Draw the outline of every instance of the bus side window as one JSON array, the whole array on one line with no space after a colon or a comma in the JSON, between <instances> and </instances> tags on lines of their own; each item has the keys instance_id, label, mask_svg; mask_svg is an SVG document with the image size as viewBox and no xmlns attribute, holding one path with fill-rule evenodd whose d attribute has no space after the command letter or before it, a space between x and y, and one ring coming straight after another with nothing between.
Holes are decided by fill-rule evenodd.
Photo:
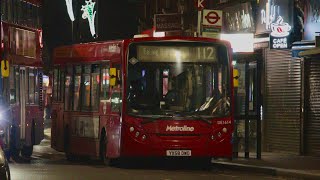
<instances>
[{"instance_id":1,"label":"bus side window","mask_svg":"<svg viewBox=\"0 0 320 180\"><path fill-rule=\"evenodd\" d=\"M111 111L114 112L121 112L122 102L122 80L122 76L120 67L122 67L119 65L117 65L115 66L117 74L116 72L117 79L118 83L115 85L117 86L111 87L112 96L111 94Z\"/></svg>"},{"instance_id":2,"label":"bus side window","mask_svg":"<svg viewBox=\"0 0 320 180\"><path fill-rule=\"evenodd\" d=\"M96 64L95 64L90 68L92 68L91 73L91 80L92 84L91 89L91 99L90 103L91 105L91 109L94 111L98 111L99 105L99 95L100 87L99 87L101 82L100 81L100 65Z\"/></svg>"},{"instance_id":3,"label":"bus side window","mask_svg":"<svg viewBox=\"0 0 320 180\"><path fill-rule=\"evenodd\" d=\"M14 101L18 103L20 101L19 96L20 98L20 78L19 67L16 67L14 68L15 70L14 76L15 80L15 93L16 101Z\"/></svg>"},{"instance_id":4,"label":"bus side window","mask_svg":"<svg viewBox=\"0 0 320 180\"><path fill-rule=\"evenodd\" d=\"M73 81L73 66L68 66L66 70L65 82L64 84L65 88L64 92L65 100L64 106L65 104L65 110L67 110L67 111L72 109L72 104L71 102L73 94L72 95L71 89L72 91Z\"/></svg>"},{"instance_id":5,"label":"bus side window","mask_svg":"<svg viewBox=\"0 0 320 180\"><path fill-rule=\"evenodd\" d=\"M40 75L40 70L38 69L34 69L35 79L35 104L39 105L39 100L40 84L40 77L39 79Z\"/></svg>"},{"instance_id":6,"label":"bus side window","mask_svg":"<svg viewBox=\"0 0 320 180\"><path fill-rule=\"evenodd\" d=\"M81 92L82 100L81 98L82 107L81 111L98 111L99 99L98 95L99 95L99 83L100 73L100 65L95 64L85 65L83 66L83 70L82 79L83 77L82 84L82 88Z\"/></svg>"},{"instance_id":7,"label":"bus side window","mask_svg":"<svg viewBox=\"0 0 320 180\"><path fill-rule=\"evenodd\" d=\"M100 74L101 80L101 88L100 99L105 100L109 99L109 82L110 78L109 73L109 65L106 65L101 68L101 76Z\"/></svg>"},{"instance_id":8,"label":"bus side window","mask_svg":"<svg viewBox=\"0 0 320 180\"><path fill-rule=\"evenodd\" d=\"M77 111L80 110L80 95L81 79L81 67L80 65L76 65L74 71L75 71L74 75L73 94L73 101L72 103L73 107L73 111Z\"/></svg>"},{"instance_id":9,"label":"bus side window","mask_svg":"<svg viewBox=\"0 0 320 180\"><path fill-rule=\"evenodd\" d=\"M34 69L32 68L28 68L28 78L30 79L28 79L29 97L29 104L35 104L35 78Z\"/></svg>"},{"instance_id":10,"label":"bus side window","mask_svg":"<svg viewBox=\"0 0 320 180\"><path fill-rule=\"evenodd\" d=\"M16 103L16 88L18 87L15 87L16 85L15 79L16 81L15 74L15 69L14 67L10 67L10 77L9 75L10 79L9 77L10 81L10 104L12 104Z\"/></svg>"},{"instance_id":11,"label":"bus side window","mask_svg":"<svg viewBox=\"0 0 320 180\"><path fill-rule=\"evenodd\" d=\"M59 69L57 66L54 70L53 75L53 99L54 101L58 101L59 100L58 98L59 86L60 80Z\"/></svg>"},{"instance_id":12,"label":"bus side window","mask_svg":"<svg viewBox=\"0 0 320 180\"><path fill-rule=\"evenodd\" d=\"M54 70L54 73L53 77L54 75L53 83L54 87L53 92L53 97L54 101L60 102L63 101L63 95L62 91L63 93L64 83L64 71L61 70L64 70L60 67L56 67Z\"/></svg>"}]
</instances>

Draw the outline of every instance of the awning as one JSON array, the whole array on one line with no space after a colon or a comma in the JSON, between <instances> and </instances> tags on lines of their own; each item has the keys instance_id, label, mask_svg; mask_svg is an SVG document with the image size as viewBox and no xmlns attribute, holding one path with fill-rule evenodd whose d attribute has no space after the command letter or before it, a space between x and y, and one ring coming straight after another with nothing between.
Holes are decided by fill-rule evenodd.
<instances>
[{"instance_id":1,"label":"awning","mask_svg":"<svg viewBox=\"0 0 320 180\"><path fill-rule=\"evenodd\" d=\"M307 57L314 56L320 56L320 47L317 47L315 48L301 52L300 51L299 56L303 56Z\"/></svg>"}]
</instances>

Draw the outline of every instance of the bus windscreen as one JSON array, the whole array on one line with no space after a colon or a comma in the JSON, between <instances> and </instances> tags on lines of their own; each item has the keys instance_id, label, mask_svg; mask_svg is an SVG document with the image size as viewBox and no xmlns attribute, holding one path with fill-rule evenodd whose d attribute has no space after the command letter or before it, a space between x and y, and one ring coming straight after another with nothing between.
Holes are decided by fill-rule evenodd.
<instances>
[{"instance_id":1,"label":"bus windscreen","mask_svg":"<svg viewBox=\"0 0 320 180\"><path fill-rule=\"evenodd\" d=\"M156 117L165 115L169 117L179 116L198 117L225 117L230 115L230 71L227 47L219 43L189 42L147 42L142 43L133 43L129 46L127 83L127 113L137 116L145 116Z\"/></svg>"}]
</instances>

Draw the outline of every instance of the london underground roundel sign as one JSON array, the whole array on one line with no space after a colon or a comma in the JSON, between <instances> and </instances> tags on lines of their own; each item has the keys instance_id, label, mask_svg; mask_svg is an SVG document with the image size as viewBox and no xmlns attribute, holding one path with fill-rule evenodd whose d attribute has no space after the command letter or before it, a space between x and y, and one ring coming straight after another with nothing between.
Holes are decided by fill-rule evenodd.
<instances>
[{"instance_id":1,"label":"london underground roundel sign","mask_svg":"<svg viewBox=\"0 0 320 180\"><path fill-rule=\"evenodd\" d=\"M203 10L203 25L212 26L222 26L222 11L218 10Z\"/></svg>"}]
</instances>

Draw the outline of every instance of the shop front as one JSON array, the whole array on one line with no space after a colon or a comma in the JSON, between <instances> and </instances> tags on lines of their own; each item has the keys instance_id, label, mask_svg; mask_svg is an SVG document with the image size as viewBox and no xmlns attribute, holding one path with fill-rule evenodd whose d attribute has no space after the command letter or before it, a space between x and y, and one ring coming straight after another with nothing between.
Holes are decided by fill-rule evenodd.
<instances>
[{"instance_id":1,"label":"shop front","mask_svg":"<svg viewBox=\"0 0 320 180\"><path fill-rule=\"evenodd\" d=\"M320 53L319 48L320 44L316 39L320 37L320 15L314 12L319 12L320 2L318 1L308 0L300 7L304 7L304 12L302 13L304 16L304 31L303 40L299 42L295 42L292 51L292 55L301 61L300 65L301 73L301 117L300 126L301 130L300 143L300 154L303 155L316 156L320 156L320 105L320 95L319 91L320 83L319 85L320 77Z\"/></svg>"},{"instance_id":2,"label":"shop front","mask_svg":"<svg viewBox=\"0 0 320 180\"><path fill-rule=\"evenodd\" d=\"M262 53L261 49L254 49L254 42L255 24L253 16L254 12L251 2L245 2L243 3L236 3L220 9L224 12L223 34L221 34L221 39L230 41L234 52L234 72L237 83L235 83L235 119L234 144L234 157L257 158L261 158L261 88L262 66Z\"/></svg>"},{"instance_id":3,"label":"shop front","mask_svg":"<svg viewBox=\"0 0 320 180\"><path fill-rule=\"evenodd\" d=\"M303 120L304 120L303 124L304 128L303 139L303 154L307 155L316 156L320 156L320 90L319 92L320 84L320 47L314 49L308 50L300 53L304 58L304 64L303 62L304 72L304 87L303 85L304 91L304 108L305 110L303 114Z\"/></svg>"},{"instance_id":4,"label":"shop front","mask_svg":"<svg viewBox=\"0 0 320 180\"><path fill-rule=\"evenodd\" d=\"M256 22L256 35L269 37L269 46L262 49L263 53L264 69L263 104L263 150L269 152L283 152L296 154L300 154L301 134L301 59L297 58L292 58L292 43L296 29L294 29L294 2L289 0L277 1L262 0L259 5L258 16Z\"/></svg>"}]
</instances>

